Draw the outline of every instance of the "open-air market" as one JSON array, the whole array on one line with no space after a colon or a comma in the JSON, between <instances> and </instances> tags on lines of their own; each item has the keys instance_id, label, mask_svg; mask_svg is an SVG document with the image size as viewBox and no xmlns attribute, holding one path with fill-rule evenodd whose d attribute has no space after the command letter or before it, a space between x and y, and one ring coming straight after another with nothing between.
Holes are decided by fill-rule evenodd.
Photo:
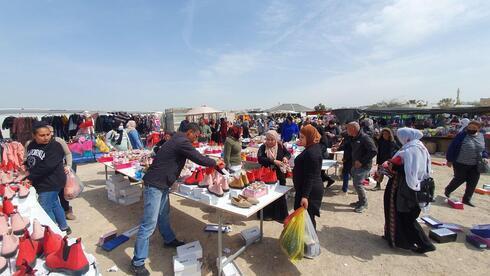
<instances>
[{"instance_id":1,"label":"open-air market","mask_svg":"<svg viewBox=\"0 0 490 276\"><path fill-rule=\"evenodd\" d=\"M302 1L178 1L98 2L56 1L0 2L0 162L0 275L179 275L488 275L490 240L490 100L488 90L488 30L490 5L484 1Z\"/></svg>"}]
</instances>

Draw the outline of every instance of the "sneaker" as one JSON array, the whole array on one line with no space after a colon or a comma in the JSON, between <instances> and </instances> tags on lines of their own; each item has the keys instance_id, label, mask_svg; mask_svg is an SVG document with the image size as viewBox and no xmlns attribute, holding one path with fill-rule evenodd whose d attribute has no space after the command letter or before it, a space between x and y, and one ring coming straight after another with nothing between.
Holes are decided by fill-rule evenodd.
<instances>
[{"instance_id":1,"label":"sneaker","mask_svg":"<svg viewBox=\"0 0 490 276\"><path fill-rule=\"evenodd\" d=\"M9 199L7 200L11 200L14 197L16 193L9 184L5 187L4 194L4 198Z\"/></svg>"},{"instance_id":2,"label":"sneaker","mask_svg":"<svg viewBox=\"0 0 490 276\"><path fill-rule=\"evenodd\" d=\"M148 270L146 268L144 264L140 266L135 266L135 265L131 263L131 269L132 273L136 276L149 276L150 274Z\"/></svg>"},{"instance_id":3,"label":"sneaker","mask_svg":"<svg viewBox=\"0 0 490 276\"><path fill-rule=\"evenodd\" d=\"M90 266L86 256L82 248L81 240L82 239L78 238L75 243L69 246L67 240L68 237L64 236L61 247L55 252L47 256L45 264L49 271L54 272L58 272L70 275L82 275L88 272Z\"/></svg>"},{"instance_id":4,"label":"sneaker","mask_svg":"<svg viewBox=\"0 0 490 276\"><path fill-rule=\"evenodd\" d=\"M164 246L167 247L176 248L176 247L184 245L186 243L183 241L181 241L177 239L174 239L172 242L168 243L164 243Z\"/></svg>"},{"instance_id":5,"label":"sneaker","mask_svg":"<svg viewBox=\"0 0 490 276\"><path fill-rule=\"evenodd\" d=\"M66 235L70 235L72 232L71 228L69 227L65 228L67 229L59 229L62 231L66 233Z\"/></svg>"},{"instance_id":6,"label":"sneaker","mask_svg":"<svg viewBox=\"0 0 490 276\"><path fill-rule=\"evenodd\" d=\"M367 204L363 204L361 205L360 203L360 205L356 207L354 211L357 213L362 213L366 208L367 210L368 205Z\"/></svg>"},{"instance_id":7,"label":"sneaker","mask_svg":"<svg viewBox=\"0 0 490 276\"><path fill-rule=\"evenodd\" d=\"M352 207L358 207L360 203L360 201L355 201L357 202L350 203L349 206Z\"/></svg>"},{"instance_id":8,"label":"sneaker","mask_svg":"<svg viewBox=\"0 0 490 276\"><path fill-rule=\"evenodd\" d=\"M252 204L243 198L239 197L232 197L231 201L232 205L234 205L241 208L248 208L252 207Z\"/></svg>"}]
</instances>

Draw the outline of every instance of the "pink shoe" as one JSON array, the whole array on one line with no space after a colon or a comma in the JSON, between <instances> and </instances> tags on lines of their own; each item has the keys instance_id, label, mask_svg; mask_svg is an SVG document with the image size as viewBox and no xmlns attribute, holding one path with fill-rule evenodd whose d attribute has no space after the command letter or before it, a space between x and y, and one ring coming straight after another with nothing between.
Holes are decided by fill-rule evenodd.
<instances>
[{"instance_id":1,"label":"pink shoe","mask_svg":"<svg viewBox=\"0 0 490 276\"><path fill-rule=\"evenodd\" d=\"M222 197L224 194L224 192L221 185L219 185L215 180L211 185L207 187L208 192L215 195L219 197Z\"/></svg>"},{"instance_id":2,"label":"pink shoe","mask_svg":"<svg viewBox=\"0 0 490 276\"><path fill-rule=\"evenodd\" d=\"M9 186L11 185L7 185L4 192L4 198L6 198L10 200L15 196L15 191Z\"/></svg>"},{"instance_id":3,"label":"pink shoe","mask_svg":"<svg viewBox=\"0 0 490 276\"><path fill-rule=\"evenodd\" d=\"M19 238L12 234L8 234L10 235L5 235L3 238L2 244L1 255L6 258L11 258L15 256L17 252L19 244Z\"/></svg>"},{"instance_id":4,"label":"pink shoe","mask_svg":"<svg viewBox=\"0 0 490 276\"><path fill-rule=\"evenodd\" d=\"M18 194L19 198L25 198L29 195L30 191L25 185L18 185L19 189Z\"/></svg>"},{"instance_id":5,"label":"pink shoe","mask_svg":"<svg viewBox=\"0 0 490 276\"><path fill-rule=\"evenodd\" d=\"M215 180L216 184L220 186L222 188L223 192L228 192L230 188L229 187L228 183L225 177L220 173L216 171L215 174Z\"/></svg>"},{"instance_id":6,"label":"pink shoe","mask_svg":"<svg viewBox=\"0 0 490 276\"><path fill-rule=\"evenodd\" d=\"M23 218L19 213L15 213L11 215L11 223L12 231L14 235L23 235L25 231L30 224L30 223L29 219L25 218Z\"/></svg>"},{"instance_id":7,"label":"pink shoe","mask_svg":"<svg viewBox=\"0 0 490 276\"><path fill-rule=\"evenodd\" d=\"M213 183L213 179L212 174L206 174L204 177L203 181L198 184L199 187L204 188L211 186Z\"/></svg>"},{"instance_id":8,"label":"pink shoe","mask_svg":"<svg viewBox=\"0 0 490 276\"><path fill-rule=\"evenodd\" d=\"M2 240L4 236L8 234L9 232L9 226L8 224L7 217L3 215L1 215L0 218L0 240Z\"/></svg>"},{"instance_id":9,"label":"pink shoe","mask_svg":"<svg viewBox=\"0 0 490 276\"><path fill-rule=\"evenodd\" d=\"M39 241L43 239L44 237L44 228L37 219L34 219L33 222L33 231L31 236L32 240Z\"/></svg>"}]
</instances>

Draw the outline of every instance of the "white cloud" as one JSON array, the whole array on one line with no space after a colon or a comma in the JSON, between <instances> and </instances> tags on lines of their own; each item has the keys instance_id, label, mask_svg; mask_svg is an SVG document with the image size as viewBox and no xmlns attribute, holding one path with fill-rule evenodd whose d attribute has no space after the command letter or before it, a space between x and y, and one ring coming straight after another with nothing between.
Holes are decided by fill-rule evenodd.
<instances>
[{"instance_id":1,"label":"white cloud","mask_svg":"<svg viewBox=\"0 0 490 276\"><path fill-rule=\"evenodd\" d=\"M230 76L239 76L247 73L255 69L259 62L259 54L254 52L238 52L236 53L229 53L220 55L215 63L211 65L205 69L200 71L200 75L207 78L211 77Z\"/></svg>"},{"instance_id":2,"label":"white cloud","mask_svg":"<svg viewBox=\"0 0 490 276\"><path fill-rule=\"evenodd\" d=\"M261 33L268 34L275 33L281 30L286 24L290 23L293 18L293 8L290 4L283 2L285 1L274 0L259 14L259 18Z\"/></svg>"},{"instance_id":3,"label":"white cloud","mask_svg":"<svg viewBox=\"0 0 490 276\"><path fill-rule=\"evenodd\" d=\"M438 33L446 31L453 27L481 17L488 13L488 1L481 1L433 0L397 0L377 11L369 19L358 23L355 27L355 31L359 34L385 45L398 47L415 45Z\"/></svg>"}]
</instances>

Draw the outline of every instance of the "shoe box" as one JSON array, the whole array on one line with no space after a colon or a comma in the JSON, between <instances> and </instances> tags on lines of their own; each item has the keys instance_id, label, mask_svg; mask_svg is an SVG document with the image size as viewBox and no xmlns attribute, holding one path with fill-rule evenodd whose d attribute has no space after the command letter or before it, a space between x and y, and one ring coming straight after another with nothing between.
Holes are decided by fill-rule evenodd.
<instances>
[{"instance_id":1,"label":"shoe box","mask_svg":"<svg viewBox=\"0 0 490 276\"><path fill-rule=\"evenodd\" d=\"M200 276L201 274L201 269L202 263L197 259L195 255L189 255L182 257L178 256L174 256L173 259L174 275L177 276Z\"/></svg>"},{"instance_id":2,"label":"shoe box","mask_svg":"<svg viewBox=\"0 0 490 276\"><path fill-rule=\"evenodd\" d=\"M202 202L209 205L214 205L218 204L218 197L215 196L210 194L205 193L201 195L200 200Z\"/></svg>"},{"instance_id":3,"label":"shoe box","mask_svg":"<svg viewBox=\"0 0 490 276\"><path fill-rule=\"evenodd\" d=\"M428 236L439 243L445 243L452 242L456 241L457 237L457 233L445 228L440 228L436 229L431 229Z\"/></svg>"},{"instance_id":4,"label":"shoe box","mask_svg":"<svg viewBox=\"0 0 490 276\"><path fill-rule=\"evenodd\" d=\"M490 190L490 184L483 184L483 189L488 190Z\"/></svg>"},{"instance_id":5,"label":"shoe box","mask_svg":"<svg viewBox=\"0 0 490 276\"><path fill-rule=\"evenodd\" d=\"M222 271L221 275L228 276L241 276L243 275L239 269L235 264L234 262L231 262L226 265L222 267ZM222 257L221 262L222 264L226 262L227 260L227 258L226 257ZM217 257L217 267L219 267L219 260Z\"/></svg>"},{"instance_id":6,"label":"shoe box","mask_svg":"<svg viewBox=\"0 0 490 276\"><path fill-rule=\"evenodd\" d=\"M241 194L241 190L231 189L230 188L229 195L229 199L234 198L232 197L237 197Z\"/></svg>"},{"instance_id":7,"label":"shoe box","mask_svg":"<svg viewBox=\"0 0 490 276\"><path fill-rule=\"evenodd\" d=\"M489 248L490 244L490 239L486 239L474 234L470 234L466 236L466 241L474 246L479 249L485 249Z\"/></svg>"},{"instance_id":8,"label":"shoe box","mask_svg":"<svg viewBox=\"0 0 490 276\"><path fill-rule=\"evenodd\" d=\"M458 200L452 199L448 199L447 201L450 206L455 209L464 209L464 206L462 202Z\"/></svg>"},{"instance_id":9,"label":"shoe box","mask_svg":"<svg viewBox=\"0 0 490 276\"><path fill-rule=\"evenodd\" d=\"M484 195L490 195L490 189L476 188L475 191L476 193Z\"/></svg>"},{"instance_id":10,"label":"shoe box","mask_svg":"<svg viewBox=\"0 0 490 276\"><path fill-rule=\"evenodd\" d=\"M201 245L199 241L194 241L183 245L176 248L177 252L177 256L182 258L190 255L194 255L197 259L202 259L203 255L203 253Z\"/></svg>"},{"instance_id":11,"label":"shoe box","mask_svg":"<svg viewBox=\"0 0 490 276\"><path fill-rule=\"evenodd\" d=\"M204 194L207 189L205 188L194 188L192 191L192 193L193 197L197 199L201 199L201 198Z\"/></svg>"},{"instance_id":12,"label":"shoe box","mask_svg":"<svg viewBox=\"0 0 490 276\"><path fill-rule=\"evenodd\" d=\"M490 224L483 224L481 225L476 225L474 226L470 229L471 233L472 233L486 239L490 239Z\"/></svg>"},{"instance_id":13,"label":"shoe box","mask_svg":"<svg viewBox=\"0 0 490 276\"><path fill-rule=\"evenodd\" d=\"M424 216L420 218L429 226L433 228L438 227L443 224L442 223L442 222L430 216Z\"/></svg>"},{"instance_id":14,"label":"shoe box","mask_svg":"<svg viewBox=\"0 0 490 276\"><path fill-rule=\"evenodd\" d=\"M192 192L197 186L188 185L182 184L180 184L179 187L179 192L185 195L192 195L193 192Z\"/></svg>"},{"instance_id":15,"label":"shoe box","mask_svg":"<svg viewBox=\"0 0 490 276\"><path fill-rule=\"evenodd\" d=\"M313 258L319 256L321 252L320 245L320 244L316 242L312 239L308 239L310 240L305 240L304 249L304 256L307 258Z\"/></svg>"},{"instance_id":16,"label":"shoe box","mask_svg":"<svg viewBox=\"0 0 490 276\"><path fill-rule=\"evenodd\" d=\"M241 230L241 235L245 242L245 243L247 246L254 243L255 242L260 239L260 230L256 225L255 227L249 228L242 231Z\"/></svg>"},{"instance_id":17,"label":"shoe box","mask_svg":"<svg viewBox=\"0 0 490 276\"><path fill-rule=\"evenodd\" d=\"M126 206L134 204L140 201L141 200L141 196L137 196L133 197L129 197L119 198L118 201L119 204Z\"/></svg>"}]
</instances>

